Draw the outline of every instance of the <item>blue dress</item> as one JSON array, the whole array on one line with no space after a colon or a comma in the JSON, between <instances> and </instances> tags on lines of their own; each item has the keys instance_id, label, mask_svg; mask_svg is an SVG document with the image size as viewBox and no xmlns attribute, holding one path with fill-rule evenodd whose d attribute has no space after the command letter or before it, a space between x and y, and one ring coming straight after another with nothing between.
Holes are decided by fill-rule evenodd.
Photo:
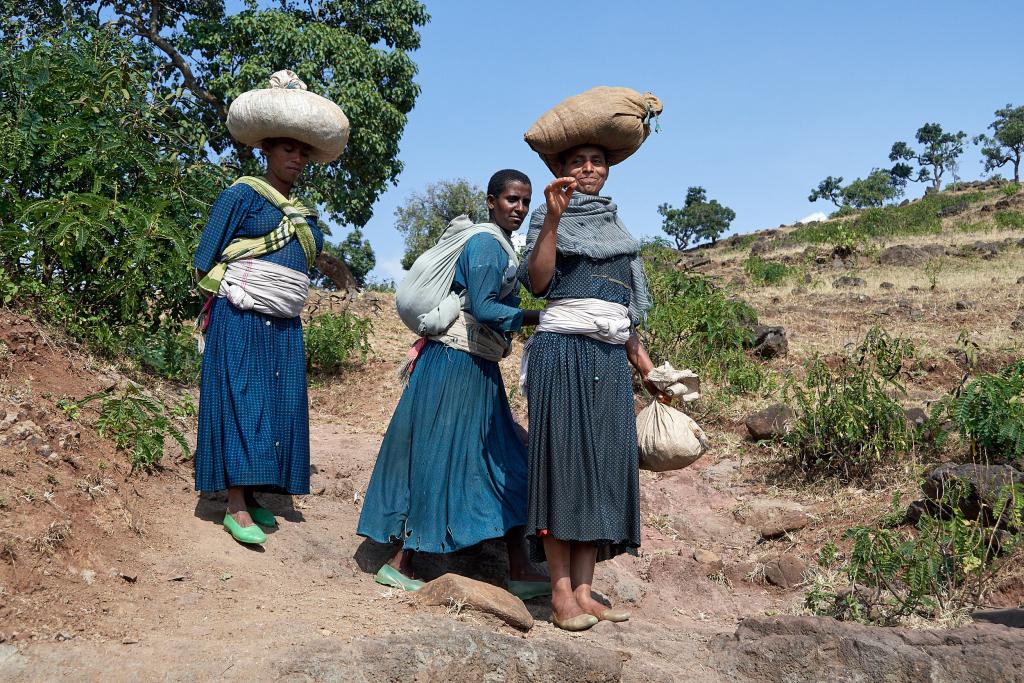
<instances>
[{"instance_id":1,"label":"blue dress","mask_svg":"<svg viewBox=\"0 0 1024 683\"><path fill-rule=\"evenodd\" d=\"M236 309L224 298L213 299L202 366L194 484L199 491L218 491L237 486L250 486L277 492L304 494L309 492L309 430L304 347L300 317L286 319ZM215 201L192 264L201 271L210 271L232 238L263 236L276 228L283 214L249 186L235 185L223 191ZM297 239L292 239L285 247L261 258L306 273L310 266ZM308 219L319 251L324 239L313 218Z\"/></svg>"},{"instance_id":2,"label":"blue dress","mask_svg":"<svg viewBox=\"0 0 1024 683\"><path fill-rule=\"evenodd\" d=\"M635 555L640 543L639 462L631 371L625 347L578 335L538 332L533 338L528 367L527 388L529 423L529 509L527 529L531 555L536 561L545 559L538 532L545 530L558 540L589 542L597 547L599 561L626 551ZM555 273L543 299L595 298L628 306L632 287L631 255L600 259L556 253ZM518 273L523 284L531 290L526 254Z\"/></svg>"},{"instance_id":3,"label":"blue dress","mask_svg":"<svg viewBox=\"0 0 1024 683\"><path fill-rule=\"evenodd\" d=\"M509 529L525 524L527 496L527 452L515 429L498 364L430 340L421 351L408 386L401 397L383 441L365 497L357 533L382 543L403 540L405 549L436 553L449 553L505 534ZM518 297L497 298L510 260L493 236L482 234L471 237L457 263L453 289L467 294L470 313L479 321L506 335L521 328L523 317Z\"/></svg>"}]
</instances>

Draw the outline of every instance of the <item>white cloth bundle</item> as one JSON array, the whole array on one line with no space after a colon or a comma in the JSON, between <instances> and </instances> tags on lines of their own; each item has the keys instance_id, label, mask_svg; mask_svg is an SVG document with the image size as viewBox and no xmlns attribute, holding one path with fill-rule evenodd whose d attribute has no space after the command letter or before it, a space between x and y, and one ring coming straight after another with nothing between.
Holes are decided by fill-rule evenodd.
<instances>
[{"instance_id":1,"label":"white cloth bundle","mask_svg":"<svg viewBox=\"0 0 1024 683\"><path fill-rule=\"evenodd\" d=\"M603 342L620 345L625 344L631 333L631 325L628 308L622 305L594 298L569 298L550 300L540 315L539 323L535 329L535 333L546 332L583 335ZM520 370L519 390L522 395L526 395L528 365L530 351L534 336L524 346Z\"/></svg>"},{"instance_id":2,"label":"white cloth bundle","mask_svg":"<svg viewBox=\"0 0 1024 683\"><path fill-rule=\"evenodd\" d=\"M294 318L301 314L309 292L309 279L306 274L290 268L264 260L256 259L244 259L229 264L225 275L221 283L218 296L225 298L238 310L252 310L256 312L282 318Z\"/></svg>"}]
</instances>

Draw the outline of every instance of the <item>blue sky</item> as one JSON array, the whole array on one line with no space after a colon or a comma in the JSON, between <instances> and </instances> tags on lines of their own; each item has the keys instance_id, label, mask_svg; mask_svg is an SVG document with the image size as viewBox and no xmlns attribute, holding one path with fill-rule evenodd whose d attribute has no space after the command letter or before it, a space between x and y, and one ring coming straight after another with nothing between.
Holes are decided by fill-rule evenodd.
<instances>
[{"instance_id":1,"label":"blue sky","mask_svg":"<svg viewBox=\"0 0 1024 683\"><path fill-rule=\"evenodd\" d=\"M997 1L988 3L867 1L715 2L499 2L440 0L426 3L433 19L423 30L422 48L415 53L422 93L404 131L400 157L406 165L399 182L382 197L364 231L377 255L376 279L401 277L402 240L394 228L394 209L411 193L441 179L466 178L483 188L493 170L516 167L533 178L535 206L551 174L522 140L523 133L539 115L565 97L597 85L621 85L656 93L665 105L660 131L635 156L613 168L604 191L617 201L624 223L638 236L660 233L659 203L682 204L688 185L704 185L709 195L737 211L732 231L745 232L795 221L830 205L806 201L810 190L826 175L842 175L848 181L888 164L887 154L894 140L911 140L919 125L931 121L972 136L985 130L996 109L1009 103L1024 104L1024 51L1020 48L1024 2ZM960 163L961 178L981 177L980 155L972 144ZM338 240L347 232L343 226L333 233ZM924 188L917 184L908 194L919 195Z\"/></svg>"}]
</instances>

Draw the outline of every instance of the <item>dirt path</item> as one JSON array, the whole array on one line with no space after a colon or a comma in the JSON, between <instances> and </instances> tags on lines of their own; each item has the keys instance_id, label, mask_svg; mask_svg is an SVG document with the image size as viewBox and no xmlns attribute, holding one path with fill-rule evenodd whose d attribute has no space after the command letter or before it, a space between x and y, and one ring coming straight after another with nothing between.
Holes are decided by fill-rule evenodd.
<instances>
[{"instance_id":1,"label":"dirt path","mask_svg":"<svg viewBox=\"0 0 1024 683\"><path fill-rule=\"evenodd\" d=\"M477 612L415 607L408 595L376 585L372 578L386 550L354 535L362 496L398 390L389 380L409 336L385 320L375 331L375 359L342 381L315 386L311 393L312 494L304 497L268 496L264 500L282 522L261 551L236 544L221 527L225 498L193 493L190 462L180 462L157 476L125 478L114 495L86 500L76 491L66 492L73 533L67 547L14 568L20 573L4 585L0 680L27 681L73 678L77 680L336 680L421 679L476 680L498 667L503 680L551 680L590 668L626 680L719 680L707 664L706 644L717 636L733 632L740 616L788 609L799 597L756 581L757 558L766 554L754 531L733 514L758 487L742 482L735 463L710 456L684 472L642 476L643 549L638 557L621 557L599 566L595 584L610 600L633 609L633 620L623 625L604 623L582 636L554 630L544 600L529 603L537 624L526 635ZM499 584L504 581L505 553L499 544L485 544L449 557L425 557L418 568L429 578L453 571ZM695 561L694 550L712 551L724 561L721 572ZM128 522L102 527L95 520L123 508ZM79 459L98 458L105 444L101 440L85 447ZM27 472L60 472L65 465L29 463ZM43 352L33 361L43 369L49 360ZM73 362L63 372L82 372ZM27 463L21 450L10 455ZM40 407L53 404L35 396Z\"/></svg>"}]
</instances>

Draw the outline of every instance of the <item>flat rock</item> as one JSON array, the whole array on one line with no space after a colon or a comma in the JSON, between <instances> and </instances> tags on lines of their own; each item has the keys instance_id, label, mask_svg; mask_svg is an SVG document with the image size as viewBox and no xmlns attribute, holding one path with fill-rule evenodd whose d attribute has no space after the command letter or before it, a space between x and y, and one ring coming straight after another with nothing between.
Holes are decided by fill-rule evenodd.
<instances>
[{"instance_id":1,"label":"flat rock","mask_svg":"<svg viewBox=\"0 0 1024 683\"><path fill-rule=\"evenodd\" d=\"M414 594L416 602L426 605L459 606L493 615L510 625L521 630L529 630L533 625L533 619L522 600L499 587L459 575L449 573L429 582Z\"/></svg>"},{"instance_id":2,"label":"flat rock","mask_svg":"<svg viewBox=\"0 0 1024 683\"><path fill-rule=\"evenodd\" d=\"M803 583L806 564L802 559L790 554L784 554L776 559L769 561L765 567L765 577L770 584L786 589L794 587Z\"/></svg>"},{"instance_id":3,"label":"flat rock","mask_svg":"<svg viewBox=\"0 0 1024 683\"><path fill-rule=\"evenodd\" d=\"M711 551L703 549L698 549L693 552L693 559L701 565L706 575L716 574L724 570L724 563L721 557L715 553Z\"/></svg>"},{"instance_id":4,"label":"flat rock","mask_svg":"<svg viewBox=\"0 0 1024 683\"><path fill-rule=\"evenodd\" d=\"M742 620L734 635L720 637L709 645L712 652L712 666L724 680L743 681L805 683L828 681L835 683L857 683L875 681L890 683L985 683L1019 681L1024 670L1024 634L1021 630L988 624L975 624L961 628L925 630L869 626L822 617L800 616L752 617Z\"/></svg>"},{"instance_id":5,"label":"flat rock","mask_svg":"<svg viewBox=\"0 0 1024 683\"><path fill-rule=\"evenodd\" d=\"M745 425L752 439L757 440L775 439L780 438L789 432L790 425L796 413L789 407L783 404L773 404L748 416L745 421Z\"/></svg>"},{"instance_id":6,"label":"flat rock","mask_svg":"<svg viewBox=\"0 0 1024 683\"><path fill-rule=\"evenodd\" d=\"M944 463L930 470L922 482L922 491L929 500L939 502L947 490L956 482L965 482L968 486L967 495L957 503L965 518L975 520L979 519L990 524L999 514L991 508L997 504L1000 493L1009 486L1024 485L1024 473L1009 465L988 465L977 463L958 464L954 463Z\"/></svg>"},{"instance_id":7,"label":"flat rock","mask_svg":"<svg viewBox=\"0 0 1024 683\"><path fill-rule=\"evenodd\" d=\"M862 278L850 276L841 276L833 281L832 285L835 289L858 287L863 287L867 285L867 282Z\"/></svg>"},{"instance_id":8,"label":"flat rock","mask_svg":"<svg viewBox=\"0 0 1024 683\"><path fill-rule=\"evenodd\" d=\"M735 511L734 515L738 521L748 526L755 528L763 539L771 539L780 537L788 533L806 527L810 520L799 504L790 501L754 499Z\"/></svg>"}]
</instances>

